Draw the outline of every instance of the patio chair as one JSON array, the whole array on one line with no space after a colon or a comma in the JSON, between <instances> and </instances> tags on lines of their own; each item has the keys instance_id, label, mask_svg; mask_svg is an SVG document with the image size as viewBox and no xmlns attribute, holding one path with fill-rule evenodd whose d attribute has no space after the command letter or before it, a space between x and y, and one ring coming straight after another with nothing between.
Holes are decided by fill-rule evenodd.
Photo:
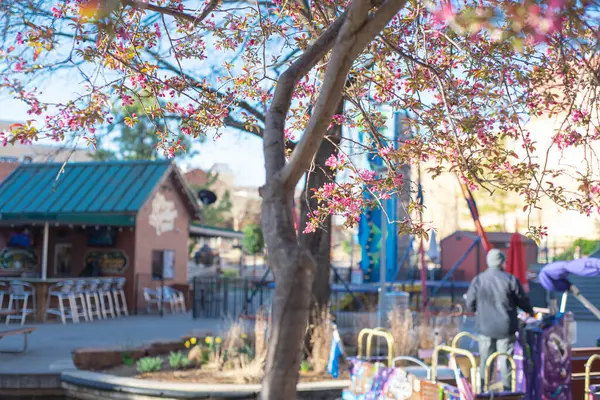
<instances>
[{"instance_id":1,"label":"patio chair","mask_svg":"<svg viewBox=\"0 0 600 400\"><path fill-rule=\"evenodd\" d=\"M152 305L156 306L158 312L160 309L161 300L160 297L160 293L154 289L148 288L147 287L143 289L143 294L144 300L146 304L146 309L147 313L151 313Z\"/></svg>"},{"instance_id":2,"label":"patio chair","mask_svg":"<svg viewBox=\"0 0 600 400\"><path fill-rule=\"evenodd\" d=\"M70 298L72 302L71 307L71 312L75 323L79 323L80 317L81 317L86 321L90 320L88 313L88 309L85 294L85 288L87 284L85 280L76 280L74 283L73 289L70 295Z\"/></svg>"},{"instance_id":3,"label":"patio chair","mask_svg":"<svg viewBox=\"0 0 600 400\"><path fill-rule=\"evenodd\" d=\"M46 304L46 309L44 317L44 321L46 321L48 314L57 315L61 320L63 324L66 324L68 318L74 321L73 315L71 311L74 305L71 295L73 291L73 281L63 281L49 287ZM57 303L57 308L50 308L52 300L52 298L55 298ZM66 300L68 304L64 304Z\"/></svg>"},{"instance_id":4,"label":"patio chair","mask_svg":"<svg viewBox=\"0 0 600 400\"><path fill-rule=\"evenodd\" d=\"M12 314L6 316L6 324L8 325L11 320L20 320L23 326L28 315L33 315L35 318L35 289L31 284L21 281L13 281L10 282L8 311L18 310L18 313ZM27 307L31 304L31 308Z\"/></svg>"},{"instance_id":5,"label":"patio chair","mask_svg":"<svg viewBox=\"0 0 600 400\"><path fill-rule=\"evenodd\" d=\"M164 287L163 292L164 302L169 304L172 312L179 312L186 313L185 297L183 292L170 287Z\"/></svg>"},{"instance_id":6,"label":"patio chair","mask_svg":"<svg viewBox=\"0 0 600 400\"><path fill-rule=\"evenodd\" d=\"M99 292L102 316L105 320L109 315L113 318L115 318L115 312L112 292L113 280L112 278L105 278L101 280Z\"/></svg>"},{"instance_id":7,"label":"patio chair","mask_svg":"<svg viewBox=\"0 0 600 400\"><path fill-rule=\"evenodd\" d=\"M118 278L114 281L114 285L112 289L112 293L114 300L114 305L116 313L119 318L122 314L128 316L129 314L125 295L124 288L126 282L126 278Z\"/></svg>"},{"instance_id":8,"label":"patio chair","mask_svg":"<svg viewBox=\"0 0 600 400\"><path fill-rule=\"evenodd\" d=\"M101 310L101 305L99 292L100 280L90 280L86 281L86 285L84 289L85 298L89 317L92 321L96 316L98 320L103 318Z\"/></svg>"}]
</instances>

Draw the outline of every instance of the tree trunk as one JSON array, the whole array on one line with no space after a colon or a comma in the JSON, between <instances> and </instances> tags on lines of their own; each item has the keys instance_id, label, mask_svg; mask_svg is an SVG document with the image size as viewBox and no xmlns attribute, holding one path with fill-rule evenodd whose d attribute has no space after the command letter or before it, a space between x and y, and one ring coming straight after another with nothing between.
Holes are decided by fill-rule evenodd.
<instances>
[{"instance_id":1,"label":"tree trunk","mask_svg":"<svg viewBox=\"0 0 600 400\"><path fill-rule=\"evenodd\" d=\"M312 233L299 235L301 244L309 250L316 262L315 279L312 288L311 319L315 311L319 312L328 305L330 294L330 273L331 257L332 217L328 216L321 227ZM325 165L326 160L333 154L337 155L342 132L342 127L337 124L328 132L330 140L323 140L314 159L314 170L308 173L301 201L301 212L300 231L302 232L308 221L310 211L318 208L317 200L313 198L313 189L318 189L326 183L335 181L336 172ZM343 99L338 107L336 114L343 114Z\"/></svg>"},{"instance_id":2,"label":"tree trunk","mask_svg":"<svg viewBox=\"0 0 600 400\"><path fill-rule=\"evenodd\" d=\"M292 201L293 193L286 191L280 180L273 179L264 187L262 209L264 234L270 250L270 265L276 281L275 294L272 302L271 329L269 333L269 344L265 374L261 395L261 399L295 399L303 346L309 312L311 286L314 278L315 263L309 251L298 244L294 225Z\"/></svg>"}]
</instances>

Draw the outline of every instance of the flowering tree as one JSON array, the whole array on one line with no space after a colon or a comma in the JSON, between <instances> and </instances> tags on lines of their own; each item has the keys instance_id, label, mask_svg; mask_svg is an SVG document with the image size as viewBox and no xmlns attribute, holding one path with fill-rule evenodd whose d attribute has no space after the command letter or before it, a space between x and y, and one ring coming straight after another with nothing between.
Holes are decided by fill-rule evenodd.
<instances>
[{"instance_id":1,"label":"flowering tree","mask_svg":"<svg viewBox=\"0 0 600 400\"><path fill-rule=\"evenodd\" d=\"M596 211L600 189L595 148L597 142L598 24L595 1L551 0L542 2L505 0L446 2L437 8L422 0L276 1L89 0L65 0L54 5L32 0L5 0L0 3L4 87L28 106L33 119L2 134L4 142L17 141L28 142L44 135L58 140L78 134L93 144L95 128L111 122L111 105L115 99L126 108L138 100L149 120L176 119L181 133L192 136L218 134L228 125L263 136L266 177L263 193L262 223L276 284L267 362L262 394L263 399L294 399L315 268L304 234L315 232L332 215L342 215L348 227L356 224L361 212L407 188L400 167L427 160L432 176L451 170L473 190L504 190L520 194L524 208L531 210L544 199L589 214ZM325 183L314 192L301 235L295 229L292 207L294 188L303 175L316 167L326 176L345 170L350 172L346 181ZM52 71L76 71L82 83L68 101L53 102L35 86ZM386 123L381 106L407 111L414 136L394 147L379 129ZM353 154L378 154L385 160L385 174L360 169L351 162ZM181 145L166 123L156 132L167 155L174 156ZM580 151L582 163L571 167L553 162L548 155L554 152ZM531 118L559 118L554 132L529 132ZM340 126L367 132L370 140L359 143L340 137ZM403 230L419 234L431 228L409 218L399 221ZM531 236L544 235L544 227L530 226ZM578 183L572 188L556 183L566 177ZM421 207L416 203L407 204L407 215ZM324 139L331 147L318 153ZM295 145L289 145L292 136L298 137ZM127 123L136 125L132 115Z\"/></svg>"}]
</instances>

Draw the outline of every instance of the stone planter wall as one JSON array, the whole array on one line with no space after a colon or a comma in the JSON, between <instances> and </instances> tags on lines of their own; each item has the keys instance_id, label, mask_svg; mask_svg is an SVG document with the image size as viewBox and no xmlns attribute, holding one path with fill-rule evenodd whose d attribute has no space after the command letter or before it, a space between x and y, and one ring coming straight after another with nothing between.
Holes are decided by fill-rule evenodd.
<instances>
[{"instance_id":1,"label":"stone planter wall","mask_svg":"<svg viewBox=\"0 0 600 400\"><path fill-rule=\"evenodd\" d=\"M107 399L122 400L145 400L168 399L178 400L189 399L224 399L257 400L261 385L194 384L188 384L165 382L118 377L110 375L85 371L64 372L62 376L62 385L66 395L73 399L90 400L103 400ZM298 399L307 400L335 400L340 398L343 390L349 386L349 381L332 381L305 383L298 384Z\"/></svg>"}]
</instances>

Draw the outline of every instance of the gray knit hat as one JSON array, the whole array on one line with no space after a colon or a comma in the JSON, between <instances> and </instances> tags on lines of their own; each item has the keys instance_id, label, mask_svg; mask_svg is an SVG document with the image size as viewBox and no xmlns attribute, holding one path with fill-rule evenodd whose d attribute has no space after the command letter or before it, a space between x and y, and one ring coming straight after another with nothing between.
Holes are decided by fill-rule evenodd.
<instances>
[{"instance_id":1,"label":"gray knit hat","mask_svg":"<svg viewBox=\"0 0 600 400\"><path fill-rule=\"evenodd\" d=\"M503 252L497 249L491 249L487 254L486 258L486 262L489 268L500 268L503 263L506 259L506 258Z\"/></svg>"}]
</instances>

